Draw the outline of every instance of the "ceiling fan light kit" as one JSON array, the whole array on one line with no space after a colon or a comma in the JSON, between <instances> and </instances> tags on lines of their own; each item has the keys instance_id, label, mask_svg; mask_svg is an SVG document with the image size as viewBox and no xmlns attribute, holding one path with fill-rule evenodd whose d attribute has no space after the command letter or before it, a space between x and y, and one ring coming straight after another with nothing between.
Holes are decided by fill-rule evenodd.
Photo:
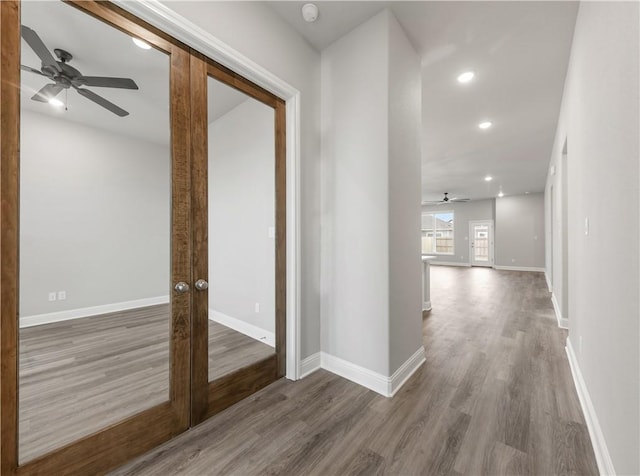
<instances>
[{"instance_id":1,"label":"ceiling fan light kit","mask_svg":"<svg viewBox=\"0 0 640 476\"><path fill-rule=\"evenodd\" d=\"M21 36L40 59L42 63L40 70L25 65L21 65L22 70L46 77L55 82L44 85L31 99L35 101L50 103L58 105L54 99L63 90L73 88L82 96L115 114L121 117L128 116L128 112L101 96L86 88L86 86L138 90L137 84L131 78L123 78L92 76L85 76L78 70L68 64L73 58L72 54L64 50L56 48L54 52L59 60L56 60L39 36L35 31L25 25L21 25Z\"/></svg>"}]
</instances>

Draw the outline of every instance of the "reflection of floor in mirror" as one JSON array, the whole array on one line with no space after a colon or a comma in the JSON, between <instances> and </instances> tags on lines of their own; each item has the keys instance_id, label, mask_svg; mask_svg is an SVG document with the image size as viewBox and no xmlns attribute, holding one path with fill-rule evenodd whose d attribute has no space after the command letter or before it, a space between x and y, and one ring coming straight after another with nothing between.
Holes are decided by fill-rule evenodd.
<instances>
[{"instance_id":1,"label":"reflection of floor in mirror","mask_svg":"<svg viewBox=\"0 0 640 476\"><path fill-rule=\"evenodd\" d=\"M148 408L168 400L169 330L169 305L159 305L20 329L19 462L28 461ZM273 354L273 348L210 320L209 333L210 350L209 376L211 380ZM211 361L215 348L215 366Z\"/></svg>"}]
</instances>

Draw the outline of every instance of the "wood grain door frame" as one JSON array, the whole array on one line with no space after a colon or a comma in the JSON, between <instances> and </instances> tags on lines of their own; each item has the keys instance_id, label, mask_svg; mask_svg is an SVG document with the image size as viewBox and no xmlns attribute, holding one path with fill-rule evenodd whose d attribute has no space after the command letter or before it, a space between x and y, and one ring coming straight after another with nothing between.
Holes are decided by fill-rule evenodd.
<instances>
[{"instance_id":1,"label":"wood grain door frame","mask_svg":"<svg viewBox=\"0 0 640 476\"><path fill-rule=\"evenodd\" d=\"M0 262L1 266L0 285L1 308L0 321L0 474L89 474L102 473L156 446L188 428L190 424L190 359L191 323L190 296L171 293L172 320L170 338L170 393L169 400L104 429L21 465L18 464L18 361L19 201L20 85L20 5L18 0L2 0L0 4L0 120L2 133L0 141L1 156L0 169ZM184 45L109 2L85 1L69 1L68 3L126 33L140 38L170 56L172 179L172 199L171 282L190 281L191 265L190 124L189 102L190 94L189 68L190 52Z\"/></svg>"},{"instance_id":2,"label":"wood grain door frame","mask_svg":"<svg viewBox=\"0 0 640 476\"><path fill-rule=\"evenodd\" d=\"M192 424L196 425L285 375L286 369L286 288L287 284L286 253L286 103L278 97L216 62L193 51L191 66L192 156L193 248L194 254L192 282L201 279L208 280L208 161L207 80L209 76L261 102L274 110L275 138L275 222L276 226L275 273L275 332L276 354L210 382L208 380L208 293L193 293L192 364Z\"/></svg>"}]
</instances>

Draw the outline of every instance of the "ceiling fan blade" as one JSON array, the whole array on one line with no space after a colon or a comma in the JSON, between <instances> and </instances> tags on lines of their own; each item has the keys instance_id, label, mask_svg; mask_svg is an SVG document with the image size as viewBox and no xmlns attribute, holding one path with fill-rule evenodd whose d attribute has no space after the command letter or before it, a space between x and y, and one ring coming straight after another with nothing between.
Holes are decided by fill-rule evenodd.
<instances>
[{"instance_id":1,"label":"ceiling fan blade","mask_svg":"<svg viewBox=\"0 0 640 476\"><path fill-rule=\"evenodd\" d=\"M91 91L87 89L76 88L77 92L88 99L103 107L117 115L123 117L129 115L129 113L123 109L104 98Z\"/></svg>"},{"instance_id":2,"label":"ceiling fan blade","mask_svg":"<svg viewBox=\"0 0 640 476\"><path fill-rule=\"evenodd\" d=\"M450 201L457 202L467 202L471 200L468 198L453 198L455 199L450 199Z\"/></svg>"},{"instance_id":3,"label":"ceiling fan blade","mask_svg":"<svg viewBox=\"0 0 640 476\"><path fill-rule=\"evenodd\" d=\"M84 76L77 79L78 85L86 86L114 88L129 89L133 89L135 90L139 89L136 83L132 79L128 78L102 77L88 76Z\"/></svg>"},{"instance_id":4,"label":"ceiling fan blade","mask_svg":"<svg viewBox=\"0 0 640 476\"><path fill-rule=\"evenodd\" d=\"M24 39L41 60L44 65L52 67L59 72L63 71L51 53L35 31L24 25L21 25L21 34Z\"/></svg>"},{"instance_id":5,"label":"ceiling fan blade","mask_svg":"<svg viewBox=\"0 0 640 476\"><path fill-rule=\"evenodd\" d=\"M58 95L64 88L64 86L57 84L47 84L36 93L31 99L36 101L43 102L47 102L51 99Z\"/></svg>"},{"instance_id":6,"label":"ceiling fan blade","mask_svg":"<svg viewBox=\"0 0 640 476\"><path fill-rule=\"evenodd\" d=\"M25 71L31 72L42 76L47 76L41 72L41 71L34 68L28 67L30 66L21 65L21 69Z\"/></svg>"}]
</instances>

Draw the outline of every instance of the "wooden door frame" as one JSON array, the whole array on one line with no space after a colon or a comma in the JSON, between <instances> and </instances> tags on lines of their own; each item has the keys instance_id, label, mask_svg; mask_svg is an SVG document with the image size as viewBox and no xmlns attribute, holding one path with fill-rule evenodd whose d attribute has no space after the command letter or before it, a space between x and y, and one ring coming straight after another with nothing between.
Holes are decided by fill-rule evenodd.
<instances>
[{"instance_id":1,"label":"wooden door frame","mask_svg":"<svg viewBox=\"0 0 640 476\"><path fill-rule=\"evenodd\" d=\"M201 278L209 282L208 241L208 160L207 79L211 77L273 109L275 142L275 246L275 354L210 382L208 380L208 293L193 293L192 362L191 420L194 426L285 375L286 371L287 273L287 240L286 145L286 104L282 99L220 64L194 51L191 60L192 197L193 209L192 234L194 255L192 283Z\"/></svg>"},{"instance_id":2,"label":"wooden door frame","mask_svg":"<svg viewBox=\"0 0 640 476\"><path fill-rule=\"evenodd\" d=\"M494 221L491 219L484 220L469 220L469 262L470 266L490 267L494 267L494 243L495 239L494 234L495 233L494 226ZM475 241L473 233L473 226L476 224L483 224L488 222L489 226L489 258L488 262L480 264L474 264L474 247L471 246Z\"/></svg>"},{"instance_id":3,"label":"wooden door frame","mask_svg":"<svg viewBox=\"0 0 640 476\"><path fill-rule=\"evenodd\" d=\"M167 401L21 465L18 464L18 363L19 328L18 324L19 242L19 163L20 121L20 6L18 0L3 0L0 4L0 47L2 58L0 69L0 122L2 129L0 175L0 262L1 266L0 285L1 310L0 319L0 427L0 474L71 474L104 472L156 446L188 428L190 423L189 380L191 327L190 318L190 296L171 293L172 323L170 338L170 397ZM190 281L191 244L190 240L191 212L190 179L189 50L180 42L109 2L73 1L66 2L130 35L138 37L170 56L171 66L172 204L171 282Z\"/></svg>"}]
</instances>

